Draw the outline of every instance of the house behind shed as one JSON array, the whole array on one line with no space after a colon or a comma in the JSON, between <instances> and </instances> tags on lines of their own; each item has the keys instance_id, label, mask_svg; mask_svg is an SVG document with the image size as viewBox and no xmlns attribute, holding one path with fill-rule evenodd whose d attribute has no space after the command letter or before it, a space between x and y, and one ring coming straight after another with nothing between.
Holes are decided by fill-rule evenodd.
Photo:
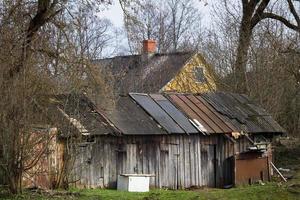
<instances>
[{"instance_id":1,"label":"house behind shed","mask_svg":"<svg viewBox=\"0 0 300 200\"><path fill-rule=\"evenodd\" d=\"M166 92L201 93L211 91L215 91L217 87L217 78L212 66L207 63L203 55L199 52L182 52L160 53L155 52L156 47L149 49L149 42L155 45L155 41L149 40L143 40L143 53L136 55L119 56L95 60L93 62L95 70L95 74L100 73L100 74L104 73L107 78L106 82L110 85L113 92L117 94L127 94L130 92L157 93ZM97 104L97 98L96 100L97 93L92 93L91 97Z\"/></svg>"},{"instance_id":2,"label":"house behind shed","mask_svg":"<svg viewBox=\"0 0 300 200\"><path fill-rule=\"evenodd\" d=\"M69 122L66 127L61 129L61 137L65 142L65 148L69 149L68 154L74 156L74 161L71 173L69 175L69 180L75 187L108 188L115 188L118 174L153 174L149 182L152 187L176 189L194 187L221 187L233 185L253 183L259 180L269 180L271 174L270 163L272 159L272 151L270 142L275 135L281 134L285 131L277 124L267 112L249 100L246 96L237 94L219 92L198 95L186 94L144 94L134 93L120 97L113 108L96 108L85 95L67 95L58 97L55 106ZM79 143L68 143L70 137L74 137L74 130L81 138ZM73 108L76 104L78 109Z\"/></svg>"}]
</instances>

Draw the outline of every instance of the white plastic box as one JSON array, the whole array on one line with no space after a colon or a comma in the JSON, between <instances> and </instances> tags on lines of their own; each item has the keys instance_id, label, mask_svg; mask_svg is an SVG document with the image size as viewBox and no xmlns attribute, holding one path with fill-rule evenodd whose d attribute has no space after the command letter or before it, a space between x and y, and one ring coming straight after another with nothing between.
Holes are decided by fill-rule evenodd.
<instances>
[{"instance_id":1,"label":"white plastic box","mask_svg":"<svg viewBox=\"0 0 300 200\"><path fill-rule=\"evenodd\" d=\"M117 190L120 190L132 192L148 192L149 190L150 177L154 175L146 174L120 174L122 175L118 175L117 188Z\"/></svg>"}]
</instances>

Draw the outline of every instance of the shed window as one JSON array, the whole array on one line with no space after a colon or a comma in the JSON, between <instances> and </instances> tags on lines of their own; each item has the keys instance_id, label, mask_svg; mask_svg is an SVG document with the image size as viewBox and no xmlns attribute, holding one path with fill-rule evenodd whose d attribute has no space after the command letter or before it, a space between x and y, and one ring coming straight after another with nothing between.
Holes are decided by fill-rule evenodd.
<instances>
[{"instance_id":1,"label":"shed window","mask_svg":"<svg viewBox=\"0 0 300 200\"><path fill-rule=\"evenodd\" d=\"M201 83L206 83L206 79L204 73L204 69L201 67L195 67L194 69L194 73L196 81L196 82Z\"/></svg>"}]
</instances>

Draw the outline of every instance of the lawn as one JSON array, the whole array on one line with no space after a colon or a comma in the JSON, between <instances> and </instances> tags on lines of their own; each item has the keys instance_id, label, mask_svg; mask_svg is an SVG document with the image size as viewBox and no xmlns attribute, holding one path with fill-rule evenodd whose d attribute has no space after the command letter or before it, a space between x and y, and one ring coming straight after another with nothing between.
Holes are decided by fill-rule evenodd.
<instances>
[{"instance_id":1,"label":"lawn","mask_svg":"<svg viewBox=\"0 0 300 200\"><path fill-rule=\"evenodd\" d=\"M0 199L49 199L53 200L64 199L86 200L91 199L98 200L120 199L129 200L169 200L171 199L202 200L206 199L211 200L244 200L242 199L249 200L300 200L300 187L290 187L291 183L282 184L278 183L269 183L264 185L255 185L235 188L229 189L210 189L188 190L181 190L177 191L167 190L160 190L156 189L146 193L137 193L123 192L114 190L90 189L86 189L80 190L76 189L70 190L70 194L66 195L57 194L55 195L24 192L24 195L12 196L5 196L5 194L0 195Z\"/></svg>"},{"instance_id":2,"label":"lawn","mask_svg":"<svg viewBox=\"0 0 300 200\"><path fill-rule=\"evenodd\" d=\"M263 186L259 185L256 185L248 187L242 187L224 190L225 189L206 189L190 191L186 191L154 190L148 193L136 193L120 192L112 190L94 190L82 191L82 199L121 199L126 199L157 200L161 199L165 200L178 199L182 200L186 199L195 200L197 199L202 200L206 199L215 200L219 199L226 200L261 200L265 199L274 200L278 199L293 200L300 200L300 192L295 191L291 192L287 186L279 186L276 184L268 184Z\"/></svg>"}]
</instances>

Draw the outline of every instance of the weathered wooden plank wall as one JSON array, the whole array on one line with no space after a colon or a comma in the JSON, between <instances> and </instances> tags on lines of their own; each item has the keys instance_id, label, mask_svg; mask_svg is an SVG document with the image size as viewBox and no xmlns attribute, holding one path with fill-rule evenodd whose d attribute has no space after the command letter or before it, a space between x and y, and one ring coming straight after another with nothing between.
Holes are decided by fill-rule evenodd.
<instances>
[{"instance_id":1,"label":"weathered wooden plank wall","mask_svg":"<svg viewBox=\"0 0 300 200\"><path fill-rule=\"evenodd\" d=\"M194 186L201 187L199 186L219 187L232 183L232 167L230 158L235 151L240 152L248 146L247 141L243 139L234 144L230 141L221 135L206 136L196 135L169 135L147 136L124 136L120 137L108 136L95 137L95 142L85 146L79 147L79 151L77 151L77 158L74 167L73 179L78 181L74 186L95 187L108 187L112 188L116 187L117 175L124 173L154 174L155 176L150 179L150 185L154 187L178 189L181 188L188 188Z\"/></svg>"}]
</instances>

